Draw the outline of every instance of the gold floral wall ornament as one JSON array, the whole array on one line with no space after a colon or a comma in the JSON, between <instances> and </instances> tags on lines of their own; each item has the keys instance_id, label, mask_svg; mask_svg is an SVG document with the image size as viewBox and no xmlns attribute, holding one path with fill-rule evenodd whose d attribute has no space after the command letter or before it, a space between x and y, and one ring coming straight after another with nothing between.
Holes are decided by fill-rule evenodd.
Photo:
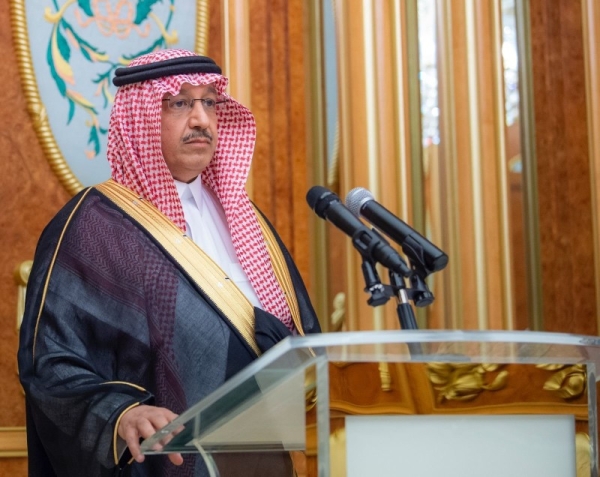
<instances>
[{"instance_id":1,"label":"gold floral wall ornament","mask_svg":"<svg viewBox=\"0 0 600 477\"><path fill-rule=\"evenodd\" d=\"M329 331L339 331L343 328L346 312L346 294L342 292L337 293L333 300L332 306L333 310L330 317L330 327Z\"/></svg>"},{"instance_id":2,"label":"gold floral wall ornament","mask_svg":"<svg viewBox=\"0 0 600 477\"><path fill-rule=\"evenodd\" d=\"M502 389L506 386L508 378L508 372L505 370L500 371L495 377L490 377L490 373L497 372L502 365L493 364L451 363L428 363L427 370L429 379L439 393L437 399L439 403L448 400L466 401L474 399L484 391L496 391Z\"/></svg>"},{"instance_id":3,"label":"gold floral wall ornament","mask_svg":"<svg viewBox=\"0 0 600 477\"><path fill-rule=\"evenodd\" d=\"M538 368L556 372L544 384L543 389L551 392L563 399L568 400L578 398L586 391L587 383L587 379L584 365L579 364L574 366L560 365L537 365Z\"/></svg>"},{"instance_id":4,"label":"gold floral wall ornament","mask_svg":"<svg viewBox=\"0 0 600 477\"><path fill-rule=\"evenodd\" d=\"M106 180L111 174L105 156L110 108L116 89L110 82L115 69L128 63L135 57L158 49L176 47L205 53L208 27L208 0L125 0L118 2L106 0L11 0L11 22L14 46L27 105L38 139L54 173L68 192L75 194L84 187Z\"/></svg>"}]
</instances>

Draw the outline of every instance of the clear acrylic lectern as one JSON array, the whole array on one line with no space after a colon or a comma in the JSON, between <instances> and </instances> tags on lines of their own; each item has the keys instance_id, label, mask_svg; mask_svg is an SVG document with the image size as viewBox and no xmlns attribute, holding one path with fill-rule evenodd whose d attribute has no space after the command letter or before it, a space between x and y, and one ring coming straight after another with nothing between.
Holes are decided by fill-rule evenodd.
<instances>
[{"instance_id":1,"label":"clear acrylic lectern","mask_svg":"<svg viewBox=\"0 0 600 477\"><path fill-rule=\"evenodd\" d=\"M532 332L390 331L329 333L286 339L142 444L144 453L197 452L205 459L212 475L220 475L211 456L215 453L247 451L300 451L306 458L306 474L322 476L408 475L431 476L525 476L562 477L597 476L597 370L600 365L600 339L596 337Z\"/></svg>"}]
</instances>

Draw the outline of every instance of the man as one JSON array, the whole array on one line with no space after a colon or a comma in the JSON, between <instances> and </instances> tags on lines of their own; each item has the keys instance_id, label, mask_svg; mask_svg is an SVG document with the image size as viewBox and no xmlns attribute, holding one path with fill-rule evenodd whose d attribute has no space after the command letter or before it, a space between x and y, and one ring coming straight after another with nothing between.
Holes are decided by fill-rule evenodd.
<instances>
[{"instance_id":1,"label":"man","mask_svg":"<svg viewBox=\"0 0 600 477\"><path fill-rule=\"evenodd\" d=\"M225 93L227 81L214 61L183 50L163 50L135 59L127 68L118 68L114 82L119 87L111 114L107 152L113 179L85 190L72 199L47 226L39 241L30 278L19 352L20 377L26 393L30 476L178 475L187 476L207 475L202 459L191 456L143 456L139 450L139 440L148 437L212 391L286 335L319 332L319 326L298 271L275 232L247 198L245 187L255 140L255 121L250 111ZM265 458L276 476L289 471L289 458L278 456Z\"/></svg>"}]
</instances>

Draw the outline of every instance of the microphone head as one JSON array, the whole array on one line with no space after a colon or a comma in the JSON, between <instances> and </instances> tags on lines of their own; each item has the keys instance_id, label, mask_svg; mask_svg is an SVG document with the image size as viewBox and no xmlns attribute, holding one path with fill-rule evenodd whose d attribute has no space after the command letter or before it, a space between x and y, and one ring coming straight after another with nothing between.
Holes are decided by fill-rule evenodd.
<instances>
[{"instance_id":1,"label":"microphone head","mask_svg":"<svg viewBox=\"0 0 600 477\"><path fill-rule=\"evenodd\" d=\"M351 210L355 215L360 216L360 210L365 203L369 201L375 200L373 194L365 188L357 187L348 192L346 199L346 204L347 208Z\"/></svg>"},{"instance_id":2,"label":"microphone head","mask_svg":"<svg viewBox=\"0 0 600 477\"><path fill-rule=\"evenodd\" d=\"M309 205L320 218L326 219L325 212L331 203L339 200L338 196L325 187L316 185L312 187L308 192L306 196L306 199Z\"/></svg>"}]
</instances>

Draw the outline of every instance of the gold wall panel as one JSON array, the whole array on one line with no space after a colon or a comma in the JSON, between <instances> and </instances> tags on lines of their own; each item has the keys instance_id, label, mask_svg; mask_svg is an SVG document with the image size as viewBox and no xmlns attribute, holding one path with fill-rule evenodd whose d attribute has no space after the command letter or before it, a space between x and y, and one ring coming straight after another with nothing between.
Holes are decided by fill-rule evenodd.
<instances>
[{"instance_id":1,"label":"gold wall panel","mask_svg":"<svg viewBox=\"0 0 600 477\"><path fill-rule=\"evenodd\" d=\"M600 288L598 247L596 178L600 165L597 155L598 91L597 29L599 15L597 2L583 1L515 0L513 7L517 37L520 108L518 122L507 125L505 113L505 65L503 57L505 6L500 0L432 0L437 17L435 30L427 33L436 37L440 144L421 145L421 115L419 97L418 0L390 1L349 0L335 3L340 134L339 195L342 200L350 189L359 186L369 189L382 204L420 231L450 256L449 267L427 279L437 301L425 310L416 310L420 327L452 329L534 329L597 334L598 325L596 297ZM359 256L343 233L329 224L319 224L318 254L327 264L327 282L315 292L330 316L334 296L340 292L346 295L345 330L398 329L394 300L375 310L367 306ZM323 48L322 19L317 15L310 18L311 45ZM312 77L322 93L322 50L320 60L312 62ZM312 111L312 132L322 126L323 118ZM310 8L317 12L324 3L313 1ZM522 164L523 172L514 173L515 162ZM319 172L311 177L317 183L324 176ZM313 169L321 171L324 162L317 162Z\"/></svg>"}]
</instances>

